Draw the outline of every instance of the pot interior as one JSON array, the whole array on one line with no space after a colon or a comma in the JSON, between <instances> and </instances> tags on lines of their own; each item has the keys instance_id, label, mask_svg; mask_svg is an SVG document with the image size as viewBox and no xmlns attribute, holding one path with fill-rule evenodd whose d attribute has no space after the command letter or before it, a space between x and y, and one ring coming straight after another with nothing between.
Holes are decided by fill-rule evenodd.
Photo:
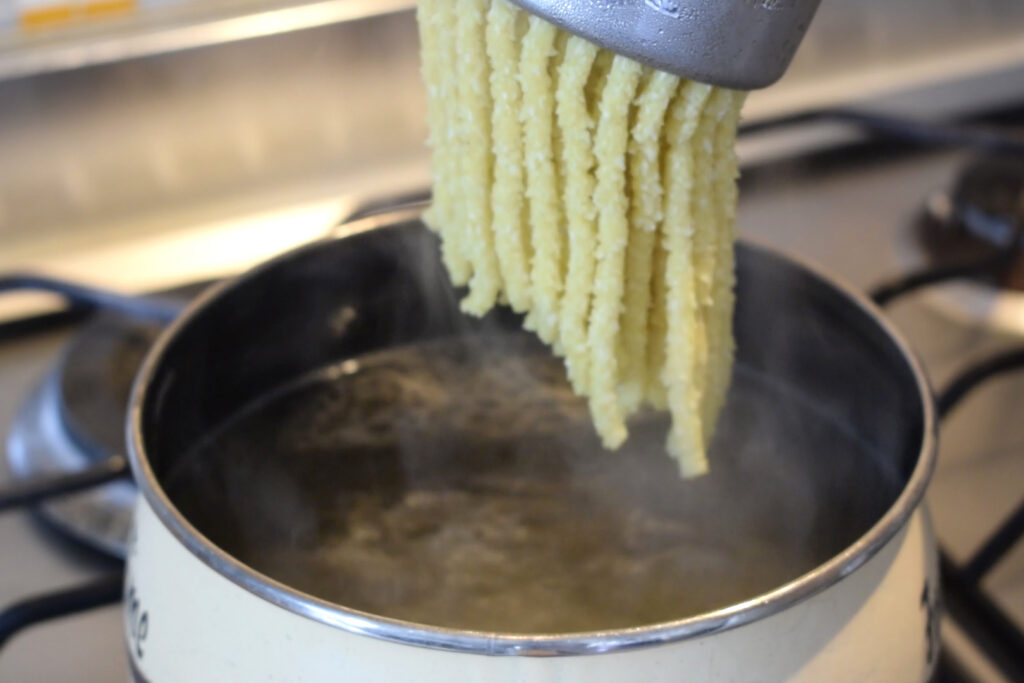
<instances>
[{"instance_id":1,"label":"pot interior","mask_svg":"<svg viewBox=\"0 0 1024 683\"><path fill-rule=\"evenodd\" d=\"M414 220L368 230L300 250L247 275L196 310L163 349L142 398L144 452L170 501L206 539L261 574L344 608L433 626L505 633L564 633L627 628L679 619L741 602L788 583L828 560L865 534L896 501L919 457L922 439L922 396L903 353L870 313L835 288L779 256L748 246L738 247L737 367L710 454L711 474L684 482L662 447L668 420L650 411L632 420L630 439L620 452L603 452L590 424L585 403L571 394L561 362L521 328L520 317L499 309L481 321L463 316L439 261L436 239Z\"/></svg>"}]
</instances>

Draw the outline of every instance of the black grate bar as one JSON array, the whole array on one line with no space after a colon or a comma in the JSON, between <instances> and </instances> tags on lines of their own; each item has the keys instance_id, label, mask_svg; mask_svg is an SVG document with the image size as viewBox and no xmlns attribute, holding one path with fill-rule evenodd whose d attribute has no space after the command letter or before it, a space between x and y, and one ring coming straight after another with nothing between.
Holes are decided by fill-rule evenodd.
<instances>
[{"instance_id":1,"label":"black grate bar","mask_svg":"<svg viewBox=\"0 0 1024 683\"><path fill-rule=\"evenodd\" d=\"M51 497L77 492L127 476L131 471L126 459L116 454L103 461L72 473L50 476L43 476L33 480L22 482L0 489L0 513L13 508L33 505Z\"/></svg>"},{"instance_id":2,"label":"black grate bar","mask_svg":"<svg viewBox=\"0 0 1024 683\"><path fill-rule=\"evenodd\" d=\"M998 273L1011 263L1016 254L1017 244L1016 241L1010 249L999 250L978 260L960 264L924 268L881 284L870 291L869 296L880 306L885 306L897 298L915 291L923 287L952 280L970 278L993 273Z\"/></svg>"},{"instance_id":3,"label":"black grate bar","mask_svg":"<svg viewBox=\"0 0 1024 683\"><path fill-rule=\"evenodd\" d=\"M25 628L40 622L119 602L122 596L124 576L123 569L114 572L75 587L30 598L15 603L0 611L0 650L13 635Z\"/></svg>"},{"instance_id":4,"label":"black grate bar","mask_svg":"<svg viewBox=\"0 0 1024 683\"><path fill-rule=\"evenodd\" d=\"M107 310L117 311L135 318L160 322L170 322L182 311L183 303L175 300L152 296L138 296L126 295L39 275L24 273L0 275L0 294L12 291L39 291L60 295L72 304L97 307Z\"/></svg>"},{"instance_id":5,"label":"black grate bar","mask_svg":"<svg viewBox=\"0 0 1024 683\"><path fill-rule=\"evenodd\" d=\"M1024 636L1011 619L973 583L964 578L961 571L944 551L940 551L940 567L944 604L946 611L963 629L1001 672L1012 681L1024 681Z\"/></svg>"},{"instance_id":6,"label":"black grate bar","mask_svg":"<svg viewBox=\"0 0 1024 683\"><path fill-rule=\"evenodd\" d=\"M72 305L69 309L41 314L9 321L0 322L0 343L20 339L24 337L60 329L82 321L92 312L91 307L79 305Z\"/></svg>"},{"instance_id":7,"label":"black grate bar","mask_svg":"<svg viewBox=\"0 0 1024 683\"><path fill-rule=\"evenodd\" d=\"M969 367L956 376L952 382L939 394L936 402L940 418L945 418L951 411L968 393L981 383L994 376L1006 372L1024 369L1024 348L1019 348L998 354Z\"/></svg>"},{"instance_id":8,"label":"black grate bar","mask_svg":"<svg viewBox=\"0 0 1024 683\"><path fill-rule=\"evenodd\" d=\"M961 571L963 579L977 585L984 577L1024 535L1024 500L1018 507L1000 526L966 564Z\"/></svg>"},{"instance_id":9,"label":"black grate bar","mask_svg":"<svg viewBox=\"0 0 1024 683\"><path fill-rule=\"evenodd\" d=\"M972 676L964 666L953 654L948 651L947 647L940 651L936 669L929 683L982 683Z\"/></svg>"},{"instance_id":10,"label":"black grate bar","mask_svg":"<svg viewBox=\"0 0 1024 683\"><path fill-rule=\"evenodd\" d=\"M741 126L739 130L740 134L754 134L770 130L817 122L836 122L851 125L877 137L925 146L943 147L954 146L974 148L1001 154L1024 154L1024 140L998 128L899 118L867 112L842 109L810 110L809 111L766 119Z\"/></svg>"}]
</instances>

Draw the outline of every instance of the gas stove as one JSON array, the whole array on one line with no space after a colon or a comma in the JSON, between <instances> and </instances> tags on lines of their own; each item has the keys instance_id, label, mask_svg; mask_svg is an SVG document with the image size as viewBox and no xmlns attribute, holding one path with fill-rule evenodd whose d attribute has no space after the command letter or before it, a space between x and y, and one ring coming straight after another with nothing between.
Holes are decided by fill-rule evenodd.
<instances>
[{"instance_id":1,"label":"gas stove","mask_svg":"<svg viewBox=\"0 0 1024 683\"><path fill-rule=\"evenodd\" d=\"M998 134L931 127L907 132L887 120L853 121L869 142L785 160L745 164L739 215L740 234L804 259L877 296L926 364L944 412L939 465L929 493L929 508L944 550L943 656L937 678L944 681L1013 681L1024 675L1020 628L1024 625L1024 542L1016 543L1024 527L1024 424L1017 409L1024 401L1024 374L1009 374L1024 365L1024 293L1020 292L1021 232L1024 228L1024 173L1018 174L1021 149L992 150L1024 116L1015 112L999 122ZM75 492L49 499L31 510L0 511L0 605L22 605L0 617L0 680L54 680L97 681L124 680L128 673L122 634L120 572L133 489L119 453L123 407L135 368L160 327L158 319L194 293L193 289L158 300L171 309L149 310L148 321L114 312L94 313L87 295L68 310L0 324L0 428L7 446L0 488L56 472L79 471L79 480L64 483ZM744 135L740 154L754 160L764 125ZM14 631L13 624L66 610L74 612ZM935 142L955 143L936 151Z\"/></svg>"}]
</instances>

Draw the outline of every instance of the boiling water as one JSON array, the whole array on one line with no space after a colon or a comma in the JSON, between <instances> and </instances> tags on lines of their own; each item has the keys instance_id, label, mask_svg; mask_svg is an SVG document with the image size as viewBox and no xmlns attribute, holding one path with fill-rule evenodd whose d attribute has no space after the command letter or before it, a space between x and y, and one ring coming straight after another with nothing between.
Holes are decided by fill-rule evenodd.
<instances>
[{"instance_id":1,"label":"boiling water","mask_svg":"<svg viewBox=\"0 0 1024 683\"><path fill-rule=\"evenodd\" d=\"M166 482L171 498L206 537L262 573L319 598L375 614L445 627L520 633L599 630L673 620L729 605L783 585L840 551L870 527L896 497L900 486L868 445L788 389L739 367L711 454L711 475L683 482L662 447L667 424L661 416L643 415L631 424L631 438L618 453L603 452L593 432L584 402L571 394L560 362L525 335L494 334L432 342L377 352L322 370L250 405L195 448Z\"/></svg>"}]
</instances>

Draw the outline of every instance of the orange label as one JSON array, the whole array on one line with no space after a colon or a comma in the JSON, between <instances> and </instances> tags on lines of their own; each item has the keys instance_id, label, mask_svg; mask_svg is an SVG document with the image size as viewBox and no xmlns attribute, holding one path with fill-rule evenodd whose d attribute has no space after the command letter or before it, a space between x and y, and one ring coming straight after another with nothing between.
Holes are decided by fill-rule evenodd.
<instances>
[{"instance_id":1,"label":"orange label","mask_svg":"<svg viewBox=\"0 0 1024 683\"><path fill-rule=\"evenodd\" d=\"M105 16L115 14L120 14L132 11L137 5L136 0L95 0L85 4L84 9L86 16L90 17Z\"/></svg>"},{"instance_id":2,"label":"orange label","mask_svg":"<svg viewBox=\"0 0 1024 683\"><path fill-rule=\"evenodd\" d=\"M75 8L69 5L46 5L24 9L19 16L22 27L31 28L45 27L72 22L75 17Z\"/></svg>"},{"instance_id":3,"label":"orange label","mask_svg":"<svg viewBox=\"0 0 1024 683\"><path fill-rule=\"evenodd\" d=\"M19 22L22 27L28 29L46 28L91 19L123 14L135 10L139 0L90 0L86 2L74 2L63 4L42 4L22 8L19 18Z\"/></svg>"}]
</instances>

